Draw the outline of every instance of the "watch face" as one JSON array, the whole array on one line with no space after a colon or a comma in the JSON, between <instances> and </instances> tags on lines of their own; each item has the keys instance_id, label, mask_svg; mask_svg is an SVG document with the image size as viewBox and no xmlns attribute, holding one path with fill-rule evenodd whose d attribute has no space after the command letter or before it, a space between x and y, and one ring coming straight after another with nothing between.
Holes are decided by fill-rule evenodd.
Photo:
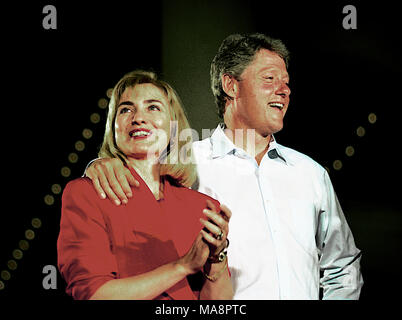
<instances>
[{"instance_id":1,"label":"watch face","mask_svg":"<svg viewBox=\"0 0 402 320\"><path fill-rule=\"evenodd\" d=\"M226 256L226 252L220 252L219 257L218 255L218 259L221 263L225 258Z\"/></svg>"}]
</instances>

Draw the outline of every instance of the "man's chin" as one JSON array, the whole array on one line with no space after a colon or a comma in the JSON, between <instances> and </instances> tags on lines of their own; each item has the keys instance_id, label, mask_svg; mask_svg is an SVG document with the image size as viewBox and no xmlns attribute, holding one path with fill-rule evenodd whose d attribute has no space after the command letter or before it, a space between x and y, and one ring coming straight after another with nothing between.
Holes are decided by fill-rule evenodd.
<instances>
[{"instance_id":1,"label":"man's chin","mask_svg":"<svg viewBox=\"0 0 402 320\"><path fill-rule=\"evenodd\" d=\"M281 125L281 126L265 128L258 133L264 138L266 138L274 134L275 134L283 129L283 125Z\"/></svg>"}]
</instances>

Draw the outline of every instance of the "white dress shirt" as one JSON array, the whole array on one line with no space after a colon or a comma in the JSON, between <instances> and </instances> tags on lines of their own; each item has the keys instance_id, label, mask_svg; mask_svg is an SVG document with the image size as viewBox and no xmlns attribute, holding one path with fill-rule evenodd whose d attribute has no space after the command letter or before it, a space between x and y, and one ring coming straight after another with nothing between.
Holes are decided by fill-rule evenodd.
<instances>
[{"instance_id":1,"label":"white dress shirt","mask_svg":"<svg viewBox=\"0 0 402 320\"><path fill-rule=\"evenodd\" d=\"M199 191L210 195L229 207L232 212L229 228L230 245L228 251L228 259L235 294L233 299L318 299L320 284L323 288L323 299L358 299L363 282L360 271L360 251L355 246L353 237L338 201L326 170L316 162L307 156L279 144L273 138L267 152L263 157L260 165L242 149L236 147L226 136L219 125L211 137L192 144L199 177Z\"/></svg>"}]
</instances>

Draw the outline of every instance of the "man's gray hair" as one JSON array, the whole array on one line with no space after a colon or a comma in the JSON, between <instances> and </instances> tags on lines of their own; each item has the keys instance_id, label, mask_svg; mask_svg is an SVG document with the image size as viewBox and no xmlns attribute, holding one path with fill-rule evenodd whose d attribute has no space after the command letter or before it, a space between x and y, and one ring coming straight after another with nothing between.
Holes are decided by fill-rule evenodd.
<instances>
[{"instance_id":1,"label":"man's gray hair","mask_svg":"<svg viewBox=\"0 0 402 320\"><path fill-rule=\"evenodd\" d=\"M289 57L289 53L286 47L281 40L271 38L263 34L257 33L245 35L233 34L224 39L218 51L211 64L210 74L211 80L211 88L214 96L218 111L218 115L223 118L226 101L229 97L224 91L222 85L222 75L228 74L234 77L235 79L240 80L240 76L247 67L254 59L256 53L261 49L267 49L279 55L284 61L288 68Z\"/></svg>"}]
</instances>

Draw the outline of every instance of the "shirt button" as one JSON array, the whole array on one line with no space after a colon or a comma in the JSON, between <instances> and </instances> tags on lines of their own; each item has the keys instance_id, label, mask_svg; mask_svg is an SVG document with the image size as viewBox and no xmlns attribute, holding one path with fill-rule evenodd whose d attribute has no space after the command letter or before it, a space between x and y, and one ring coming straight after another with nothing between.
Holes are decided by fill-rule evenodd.
<instances>
[{"instance_id":1,"label":"shirt button","mask_svg":"<svg viewBox=\"0 0 402 320\"><path fill-rule=\"evenodd\" d=\"M273 149L268 152L268 156L270 159L274 159L278 157L278 154L276 149Z\"/></svg>"}]
</instances>

